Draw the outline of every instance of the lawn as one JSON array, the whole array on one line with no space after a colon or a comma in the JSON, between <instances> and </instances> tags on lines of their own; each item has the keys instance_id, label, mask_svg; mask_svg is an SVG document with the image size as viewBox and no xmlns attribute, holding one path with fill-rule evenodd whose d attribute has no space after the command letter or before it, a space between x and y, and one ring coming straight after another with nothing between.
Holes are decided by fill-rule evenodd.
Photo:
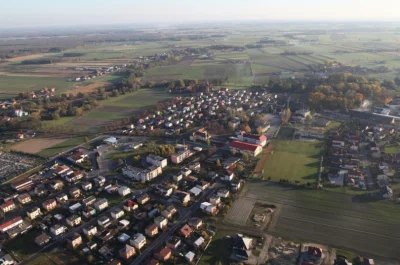
<instances>
[{"instance_id":1,"label":"lawn","mask_svg":"<svg viewBox=\"0 0 400 265\"><path fill-rule=\"evenodd\" d=\"M286 140L274 140L272 142L273 150L265 163L263 168L265 177L271 177L271 180L278 181L283 178L290 180L293 182L297 180L301 183L315 182L318 171L320 157L319 155L323 143L319 141L309 142Z\"/></svg>"},{"instance_id":2,"label":"lawn","mask_svg":"<svg viewBox=\"0 0 400 265\"><path fill-rule=\"evenodd\" d=\"M74 137L67 140L61 143L49 148L39 152L39 153L35 154L44 157L50 157L62 152L67 151L65 150L71 149L83 143L84 143L84 137L82 136L78 137ZM88 136L89 139L93 138L93 136Z\"/></svg>"},{"instance_id":3,"label":"lawn","mask_svg":"<svg viewBox=\"0 0 400 265\"><path fill-rule=\"evenodd\" d=\"M222 264L229 264L230 261L229 258L231 254L231 247L230 249L231 242L231 238L224 238L228 236L232 237L238 230L225 230L219 229L213 238L210 244L206 250L205 250L204 254L199 263L201 265L217 264L218 261L221 261Z\"/></svg>"},{"instance_id":4,"label":"lawn","mask_svg":"<svg viewBox=\"0 0 400 265\"><path fill-rule=\"evenodd\" d=\"M399 151L399 144L397 143L393 144L388 144L384 146L384 152L387 154L395 154L399 153L400 149Z\"/></svg>"},{"instance_id":5,"label":"lawn","mask_svg":"<svg viewBox=\"0 0 400 265\"><path fill-rule=\"evenodd\" d=\"M45 87L52 88L52 87L56 88L56 92L59 93L66 91L72 88L73 82L69 82L64 78L27 77L25 76L0 76L0 90L9 93L15 92L16 95L21 92L30 91L36 90Z\"/></svg>"},{"instance_id":6,"label":"lawn","mask_svg":"<svg viewBox=\"0 0 400 265\"><path fill-rule=\"evenodd\" d=\"M29 264L32 265L54 265L56 264L45 255L47 254L42 254L44 253L40 254L32 260L31 260Z\"/></svg>"},{"instance_id":7,"label":"lawn","mask_svg":"<svg viewBox=\"0 0 400 265\"><path fill-rule=\"evenodd\" d=\"M102 105L107 106L119 107L140 108L147 108L153 106L160 101L164 100L172 96L163 89L152 88L154 89L141 89L138 91L130 93L116 97L110 98L107 100L101 102Z\"/></svg>"},{"instance_id":8,"label":"lawn","mask_svg":"<svg viewBox=\"0 0 400 265\"><path fill-rule=\"evenodd\" d=\"M77 117L71 116L69 117L61 117L60 119L56 120L47 120L42 122L42 126L46 128L47 127L61 126L76 118Z\"/></svg>"},{"instance_id":9,"label":"lawn","mask_svg":"<svg viewBox=\"0 0 400 265\"><path fill-rule=\"evenodd\" d=\"M35 229L31 229L30 231L23 235L19 237L12 239L8 241L5 247L9 251L11 255L18 259L20 261L27 258L28 257L36 252L41 248L35 244L34 241L37 236L41 233ZM23 237L23 240L20 239Z\"/></svg>"}]
</instances>

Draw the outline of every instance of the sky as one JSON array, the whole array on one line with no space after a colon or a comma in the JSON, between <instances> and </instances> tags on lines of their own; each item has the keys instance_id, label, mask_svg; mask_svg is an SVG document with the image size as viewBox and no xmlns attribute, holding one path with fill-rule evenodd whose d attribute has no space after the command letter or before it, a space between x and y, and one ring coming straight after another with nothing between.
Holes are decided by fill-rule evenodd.
<instances>
[{"instance_id":1,"label":"sky","mask_svg":"<svg viewBox=\"0 0 400 265\"><path fill-rule=\"evenodd\" d=\"M242 21L321 21L399 21L400 0L395 0L0 0L0 28L48 26L88 25L154 23L185 23L189 22Z\"/></svg>"}]
</instances>

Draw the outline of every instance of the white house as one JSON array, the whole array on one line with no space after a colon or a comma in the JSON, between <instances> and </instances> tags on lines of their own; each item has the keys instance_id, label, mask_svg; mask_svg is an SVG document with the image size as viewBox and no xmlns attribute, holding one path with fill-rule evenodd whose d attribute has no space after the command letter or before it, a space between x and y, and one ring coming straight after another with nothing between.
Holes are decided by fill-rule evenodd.
<instances>
[{"instance_id":1,"label":"white house","mask_svg":"<svg viewBox=\"0 0 400 265\"><path fill-rule=\"evenodd\" d=\"M114 219L118 219L123 217L124 215L124 211L121 209L115 209L111 211L111 217Z\"/></svg>"},{"instance_id":2,"label":"white house","mask_svg":"<svg viewBox=\"0 0 400 265\"><path fill-rule=\"evenodd\" d=\"M146 157L146 162L147 162L153 165L160 166L162 168L166 167L167 165L167 159L153 154L151 154Z\"/></svg>"},{"instance_id":3,"label":"white house","mask_svg":"<svg viewBox=\"0 0 400 265\"><path fill-rule=\"evenodd\" d=\"M146 242L146 238L143 234L139 233L136 233L130 240L130 244L135 247L135 248L139 250L144 246L145 246Z\"/></svg>"},{"instance_id":4,"label":"white house","mask_svg":"<svg viewBox=\"0 0 400 265\"><path fill-rule=\"evenodd\" d=\"M94 203L94 206L97 211L101 211L107 208L108 207L108 203L107 199L103 198L101 199L100 199Z\"/></svg>"},{"instance_id":5,"label":"white house","mask_svg":"<svg viewBox=\"0 0 400 265\"><path fill-rule=\"evenodd\" d=\"M87 236L94 236L97 232L97 227L94 225L84 228L83 229L83 233Z\"/></svg>"},{"instance_id":6,"label":"white house","mask_svg":"<svg viewBox=\"0 0 400 265\"><path fill-rule=\"evenodd\" d=\"M155 224L157 224L157 226L161 229L162 229L167 226L168 222L168 219L167 219L162 216L158 216L158 217L154 219Z\"/></svg>"},{"instance_id":7,"label":"white house","mask_svg":"<svg viewBox=\"0 0 400 265\"><path fill-rule=\"evenodd\" d=\"M118 188L118 192L120 196L125 196L131 193L131 189L130 188L125 186L122 186Z\"/></svg>"},{"instance_id":8,"label":"white house","mask_svg":"<svg viewBox=\"0 0 400 265\"><path fill-rule=\"evenodd\" d=\"M66 231L66 227L62 225L57 224L55 225L50 228L50 232L55 236L57 236L64 233Z\"/></svg>"}]
</instances>

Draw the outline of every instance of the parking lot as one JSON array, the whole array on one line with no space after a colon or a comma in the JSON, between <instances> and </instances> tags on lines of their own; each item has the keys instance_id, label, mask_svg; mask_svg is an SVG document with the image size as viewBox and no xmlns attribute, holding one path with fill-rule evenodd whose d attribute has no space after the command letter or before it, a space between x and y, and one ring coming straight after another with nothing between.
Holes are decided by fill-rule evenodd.
<instances>
[{"instance_id":1,"label":"parking lot","mask_svg":"<svg viewBox=\"0 0 400 265\"><path fill-rule=\"evenodd\" d=\"M32 156L15 153L0 153L0 180L3 181L14 176L16 176L40 164L41 160L37 158Z\"/></svg>"}]
</instances>

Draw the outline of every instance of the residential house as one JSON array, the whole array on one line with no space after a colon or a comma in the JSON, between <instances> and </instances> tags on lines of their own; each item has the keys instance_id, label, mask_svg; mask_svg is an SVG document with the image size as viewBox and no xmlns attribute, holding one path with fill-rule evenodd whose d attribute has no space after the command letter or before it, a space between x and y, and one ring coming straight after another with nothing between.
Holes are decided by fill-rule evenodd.
<instances>
[{"instance_id":1,"label":"residential house","mask_svg":"<svg viewBox=\"0 0 400 265\"><path fill-rule=\"evenodd\" d=\"M95 185L100 187L104 185L106 180L105 177L101 176L97 176L99 177L94 178L94 181Z\"/></svg>"},{"instance_id":2,"label":"residential house","mask_svg":"<svg viewBox=\"0 0 400 265\"><path fill-rule=\"evenodd\" d=\"M240 141L249 143L262 146L263 148L267 143L267 137L264 135L259 135L261 136L250 134L242 134L238 136L238 138Z\"/></svg>"},{"instance_id":3,"label":"residential house","mask_svg":"<svg viewBox=\"0 0 400 265\"><path fill-rule=\"evenodd\" d=\"M105 215L103 215L99 217L97 221L98 225L102 227L106 227L110 225L110 218Z\"/></svg>"},{"instance_id":4,"label":"residential house","mask_svg":"<svg viewBox=\"0 0 400 265\"><path fill-rule=\"evenodd\" d=\"M192 172L193 171L188 168L185 167L181 169L181 172L184 177L185 177L189 176Z\"/></svg>"},{"instance_id":5,"label":"residential house","mask_svg":"<svg viewBox=\"0 0 400 265\"><path fill-rule=\"evenodd\" d=\"M19 216L16 217L10 220L4 222L0 224L0 232L5 233L10 230L23 224L23 219Z\"/></svg>"},{"instance_id":6,"label":"residential house","mask_svg":"<svg viewBox=\"0 0 400 265\"><path fill-rule=\"evenodd\" d=\"M127 260L134 256L136 253L135 248L127 244L123 247L123 248L119 250L119 254L122 259Z\"/></svg>"},{"instance_id":7,"label":"residential house","mask_svg":"<svg viewBox=\"0 0 400 265\"><path fill-rule=\"evenodd\" d=\"M323 129L315 128L304 128L300 130L300 137L309 138L323 139L325 137Z\"/></svg>"},{"instance_id":8,"label":"residential house","mask_svg":"<svg viewBox=\"0 0 400 265\"><path fill-rule=\"evenodd\" d=\"M186 260L190 263L193 262L195 255L196 254L191 251L190 251L186 254L184 255L186 256L184 256Z\"/></svg>"},{"instance_id":9,"label":"residential house","mask_svg":"<svg viewBox=\"0 0 400 265\"><path fill-rule=\"evenodd\" d=\"M161 212L161 215L166 218L169 219L177 212L176 208L172 205L169 206Z\"/></svg>"},{"instance_id":10,"label":"residential house","mask_svg":"<svg viewBox=\"0 0 400 265\"><path fill-rule=\"evenodd\" d=\"M73 187L69 192L72 198L78 198L81 194L82 193L80 189L76 187Z\"/></svg>"},{"instance_id":11,"label":"residential house","mask_svg":"<svg viewBox=\"0 0 400 265\"><path fill-rule=\"evenodd\" d=\"M205 239L204 238L200 236L199 238L198 238L192 243L195 248L198 249L202 247L205 241Z\"/></svg>"},{"instance_id":12,"label":"residential house","mask_svg":"<svg viewBox=\"0 0 400 265\"><path fill-rule=\"evenodd\" d=\"M189 225L185 224L180 230L179 228L178 234L184 237L184 238L188 238L193 232L192 228Z\"/></svg>"},{"instance_id":13,"label":"residential house","mask_svg":"<svg viewBox=\"0 0 400 265\"><path fill-rule=\"evenodd\" d=\"M94 236L97 232L98 231L96 226L94 225L91 226L83 228L83 232L86 236L91 237L89 236Z\"/></svg>"},{"instance_id":14,"label":"residential house","mask_svg":"<svg viewBox=\"0 0 400 265\"><path fill-rule=\"evenodd\" d=\"M189 193L177 190L176 190L173 195L172 198L181 203L184 204L188 203L190 200L190 195Z\"/></svg>"},{"instance_id":15,"label":"residential house","mask_svg":"<svg viewBox=\"0 0 400 265\"><path fill-rule=\"evenodd\" d=\"M197 230L200 229L203 224L203 222L201 218L194 217L192 218L188 221L188 225L192 228Z\"/></svg>"},{"instance_id":16,"label":"residential house","mask_svg":"<svg viewBox=\"0 0 400 265\"><path fill-rule=\"evenodd\" d=\"M201 128L194 132L193 133L190 137L191 140L196 141L198 140L206 142L211 139L211 135L208 133L206 129L202 128Z\"/></svg>"},{"instance_id":17,"label":"residential house","mask_svg":"<svg viewBox=\"0 0 400 265\"><path fill-rule=\"evenodd\" d=\"M40 208L35 206L31 209L27 210L27 216L32 220L36 219L36 218L42 214Z\"/></svg>"},{"instance_id":18,"label":"residential house","mask_svg":"<svg viewBox=\"0 0 400 265\"><path fill-rule=\"evenodd\" d=\"M136 233L130 240L130 244L136 248L138 250L145 246L146 242L146 238L143 234L139 233Z\"/></svg>"},{"instance_id":19,"label":"residential house","mask_svg":"<svg viewBox=\"0 0 400 265\"><path fill-rule=\"evenodd\" d=\"M175 236L172 236L167 240L166 245L167 247L173 250L175 250L179 247L181 243L181 239L180 238Z\"/></svg>"},{"instance_id":20,"label":"residential house","mask_svg":"<svg viewBox=\"0 0 400 265\"><path fill-rule=\"evenodd\" d=\"M229 170L226 170L224 173L224 180L227 181L232 181L234 178L234 172Z\"/></svg>"},{"instance_id":21,"label":"residential house","mask_svg":"<svg viewBox=\"0 0 400 265\"><path fill-rule=\"evenodd\" d=\"M124 215L125 214L123 210L121 209L115 209L111 211L111 216L112 218L117 220L118 219L122 218Z\"/></svg>"},{"instance_id":22,"label":"residential house","mask_svg":"<svg viewBox=\"0 0 400 265\"><path fill-rule=\"evenodd\" d=\"M145 169L138 168L130 166L128 166L122 169L122 173L126 176L132 179L139 181L149 181L155 178L161 174L162 170L161 166L153 165Z\"/></svg>"},{"instance_id":23,"label":"residential house","mask_svg":"<svg viewBox=\"0 0 400 265\"><path fill-rule=\"evenodd\" d=\"M172 155L171 156L171 162L175 164L179 164L194 154L191 150L187 149L188 150L181 150L176 153Z\"/></svg>"},{"instance_id":24,"label":"residential house","mask_svg":"<svg viewBox=\"0 0 400 265\"><path fill-rule=\"evenodd\" d=\"M9 200L11 201L8 201L0 205L0 208L3 213L6 213L12 211L16 208L16 206L14 202L15 201Z\"/></svg>"},{"instance_id":25,"label":"residential house","mask_svg":"<svg viewBox=\"0 0 400 265\"><path fill-rule=\"evenodd\" d=\"M96 201L96 198L92 195L88 197L83 199L82 202L82 204L86 207L93 205Z\"/></svg>"},{"instance_id":26,"label":"residential house","mask_svg":"<svg viewBox=\"0 0 400 265\"><path fill-rule=\"evenodd\" d=\"M171 258L172 253L171 249L167 247L165 247L163 248L159 251L154 254L155 258L162 262L164 262Z\"/></svg>"},{"instance_id":27,"label":"residential house","mask_svg":"<svg viewBox=\"0 0 400 265\"><path fill-rule=\"evenodd\" d=\"M219 196L218 195L215 195L211 196L209 200L211 204L216 205L218 206L221 202L221 200Z\"/></svg>"},{"instance_id":28,"label":"residential house","mask_svg":"<svg viewBox=\"0 0 400 265\"><path fill-rule=\"evenodd\" d=\"M64 193L60 193L62 194L58 194L56 197L57 202L62 203L64 203L68 201L68 195Z\"/></svg>"},{"instance_id":29,"label":"residential house","mask_svg":"<svg viewBox=\"0 0 400 265\"><path fill-rule=\"evenodd\" d=\"M95 211L97 210L91 207L88 207L82 210L82 212L83 216L88 219L95 215L97 211Z\"/></svg>"},{"instance_id":30,"label":"residential house","mask_svg":"<svg viewBox=\"0 0 400 265\"><path fill-rule=\"evenodd\" d=\"M244 142L236 141L232 141L230 145L230 151L233 153L246 153L250 155L255 157L256 156L262 152L262 148L260 145L252 144Z\"/></svg>"},{"instance_id":31,"label":"residential house","mask_svg":"<svg viewBox=\"0 0 400 265\"><path fill-rule=\"evenodd\" d=\"M217 211L217 207L208 202L203 202L202 204L201 202L200 208L203 212L209 215L216 215Z\"/></svg>"},{"instance_id":32,"label":"residential house","mask_svg":"<svg viewBox=\"0 0 400 265\"><path fill-rule=\"evenodd\" d=\"M66 219L66 223L70 226L72 227L80 225L82 221L81 217L77 215L73 215L67 218Z\"/></svg>"},{"instance_id":33,"label":"residential house","mask_svg":"<svg viewBox=\"0 0 400 265\"><path fill-rule=\"evenodd\" d=\"M69 245L73 248L75 248L81 245L82 243L82 237L77 233L75 233L72 237L67 240Z\"/></svg>"},{"instance_id":34,"label":"residential house","mask_svg":"<svg viewBox=\"0 0 400 265\"><path fill-rule=\"evenodd\" d=\"M175 182L180 182L182 180L183 176L181 172L177 172L179 173L175 173L172 177Z\"/></svg>"},{"instance_id":35,"label":"residential house","mask_svg":"<svg viewBox=\"0 0 400 265\"><path fill-rule=\"evenodd\" d=\"M107 208L108 207L108 203L107 199L103 198L102 198L100 199L99 199L93 204L95 209L99 212L100 212Z\"/></svg>"},{"instance_id":36,"label":"residential house","mask_svg":"<svg viewBox=\"0 0 400 265\"><path fill-rule=\"evenodd\" d=\"M219 191L218 189L217 196L218 196L222 198L228 198L230 194L229 190L225 189L220 189Z\"/></svg>"},{"instance_id":37,"label":"residential house","mask_svg":"<svg viewBox=\"0 0 400 265\"><path fill-rule=\"evenodd\" d=\"M51 234L55 236L57 236L62 234L66 231L66 227L62 225L58 224L55 225L50 228L50 230Z\"/></svg>"},{"instance_id":38,"label":"residential house","mask_svg":"<svg viewBox=\"0 0 400 265\"><path fill-rule=\"evenodd\" d=\"M154 219L155 224L157 224L157 226L161 229L163 229L167 227L168 223L168 219L166 219L166 218L162 216L158 216L158 217Z\"/></svg>"},{"instance_id":39,"label":"residential house","mask_svg":"<svg viewBox=\"0 0 400 265\"><path fill-rule=\"evenodd\" d=\"M121 196L125 196L131 193L131 189L128 187L124 186L120 186L118 189L118 194Z\"/></svg>"},{"instance_id":40,"label":"residential house","mask_svg":"<svg viewBox=\"0 0 400 265\"><path fill-rule=\"evenodd\" d=\"M80 151L78 151L76 152L67 158L70 161L75 164L78 164L83 162L88 156L88 155Z\"/></svg>"},{"instance_id":41,"label":"residential house","mask_svg":"<svg viewBox=\"0 0 400 265\"><path fill-rule=\"evenodd\" d=\"M37 245L42 246L46 244L50 241L51 237L45 233L42 233L42 234L36 237L35 240L34 240Z\"/></svg>"},{"instance_id":42,"label":"residential house","mask_svg":"<svg viewBox=\"0 0 400 265\"><path fill-rule=\"evenodd\" d=\"M129 200L125 202L123 206L124 210L128 212L130 212L136 210L138 208L138 204L137 204L131 200Z\"/></svg>"},{"instance_id":43,"label":"residential house","mask_svg":"<svg viewBox=\"0 0 400 265\"><path fill-rule=\"evenodd\" d=\"M26 179L28 180L17 181L12 183L11 186L14 190L18 191L26 189L29 189L34 184L32 180L30 179Z\"/></svg>"},{"instance_id":44,"label":"residential house","mask_svg":"<svg viewBox=\"0 0 400 265\"><path fill-rule=\"evenodd\" d=\"M83 182L81 186L83 190L88 191L92 189L92 183L90 182Z\"/></svg>"},{"instance_id":45,"label":"residential house","mask_svg":"<svg viewBox=\"0 0 400 265\"><path fill-rule=\"evenodd\" d=\"M43 208L47 211L50 211L56 208L57 207L57 203L56 200L52 199L51 199L44 201L42 204Z\"/></svg>"},{"instance_id":46,"label":"residential house","mask_svg":"<svg viewBox=\"0 0 400 265\"><path fill-rule=\"evenodd\" d=\"M150 237L153 237L158 234L158 228L157 224L153 223L149 225L145 228L145 234Z\"/></svg>"},{"instance_id":47,"label":"residential house","mask_svg":"<svg viewBox=\"0 0 400 265\"><path fill-rule=\"evenodd\" d=\"M137 203L141 204L142 205L143 205L149 201L150 200L150 196L147 194L143 194L143 195L137 198Z\"/></svg>"},{"instance_id":48,"label":"residential house","mask_svg":"<svg viewBox=\"0 0 400 265\"><path fill-rule=\"evenodd\" d=\"M62 189L64 185L63 181L56 179L58 180L52 180L49 185L50 185L50 186L52 189L58 191L56 190L60 190Z\"/></svg>"},{"instance_id":49,"label":"residential house","mask_svg":"<svg viewBox=\"0 0 400 265\"><path fill-rule=\"evenodd\" d=\"M154 165L158 166L162 168L165 168L167 165L167 159L153 154L151 154L146 157L146 162L151 164Z\"/></svg>"},{"instance_id":50,"label":"residential house","mask_svg":"<svg viewBox=\"0 0 400 265\"><path fill-rule=\"evenodd\" d=\"M159 261L155 259L151 259L149 263L146 265L160 265L160 262Z\"/></svg>"}]
</instances>

